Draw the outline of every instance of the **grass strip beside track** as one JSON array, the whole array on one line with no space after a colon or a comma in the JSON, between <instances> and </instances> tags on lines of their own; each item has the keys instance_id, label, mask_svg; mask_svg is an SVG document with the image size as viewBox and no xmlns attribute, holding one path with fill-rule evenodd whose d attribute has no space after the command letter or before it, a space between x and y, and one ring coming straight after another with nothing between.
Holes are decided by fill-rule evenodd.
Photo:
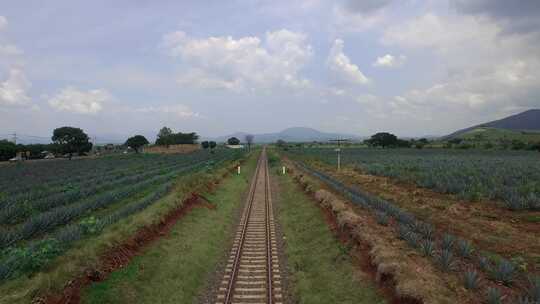
<instances>
[{"instance_id":1,"label":"grass strip beside track","mask_svg":"<svg viewBox=\"0 0 540 304\"><path fill-rule=\"evenodd\" d=\"M387 303L376 291L376 287L367 278L363 279L355 270L347 249L336 240L327 224L321 211L310 198L303 193L289 176L280 175L278 179L279 185L279 197L277 217L281 225L286 241L285 248L289 274L289 281L292 288L293 303L307 303L312 304L321 303Z\"/></svg>"},{"instance_id":2,"label":"grass strip beside track","mask_svg":"<svg viewBox=\"0 0 540 304\"><path fill-rule=\"evenodd\" d=\"M241 175L233 175L226 179L213 194L204 194L211 203L215 205L216 209L200 208L195 208L177 223L169 235L158 241L142 255L134 259L126 268L112 273L107 280L92 285L83 292L83 303L192 303L205 288L208 277L212 275L215 270L215 266L223 255L226 245L232 234L234 218L234 210L241 205L242 195L247 189L248 184L256 163L256 158L252 157Z\"/></svg>"}]
</instances>

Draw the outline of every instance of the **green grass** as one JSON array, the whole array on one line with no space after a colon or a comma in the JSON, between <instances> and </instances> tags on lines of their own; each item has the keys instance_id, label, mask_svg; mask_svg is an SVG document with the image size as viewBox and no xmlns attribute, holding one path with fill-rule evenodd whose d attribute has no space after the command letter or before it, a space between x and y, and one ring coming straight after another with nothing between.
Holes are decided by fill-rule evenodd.
<instances>
[{"instance_id":1,"label":"green grass","mask_svg":"<svg viewBox=\"0 0 540 304\"><path fill-rule=\"evenodd\" d=\"M507 140L520 140L526 142L536 142L540 141L540 132L532 131L524 131L510 130L494 128L487 128L479 127L458 136L458 137L466 139L476 139L486 141L492 141L504 139Z\"/></svg>"},{"instance_id":2,"label":"green grass","mask_svg":"<svg viewBox=\"0 0 540 304\"><path fill-rule=\"evenodd\" d=\"M216 209L196 208L177 223L169 235L153 244L143 255L137 257L125 268L111 274L107 280L92 285L83 292L82 303L192 303L206 287L209 276L213 275L217 263L224 254L232 234L234 218L234 210L241 205L242 195L247 190L248 180L255 169L255 159L253 156L244 168L242 176L232 175L223 182L215 193L205 195L211 203L216 204Z\"/></svg>"},{"instance_id":3,"label":"green grass","mask_svg":"<svg viewBox=\"0 0 540 304\"><path fill-rule=\"evenodd\" d=\"M374 284L366 277L362 279L359 270L355 270L347 249L336 240L325 221L321 211L308 196L301 191L289 176L279 176L280 194L277 215L286 239L286 252L289 274L289 278L293 294L293 303L307 303L312 304L321 303L356 303L387 303L382 297L376 293Z\"/></svg>"}]
</instances>

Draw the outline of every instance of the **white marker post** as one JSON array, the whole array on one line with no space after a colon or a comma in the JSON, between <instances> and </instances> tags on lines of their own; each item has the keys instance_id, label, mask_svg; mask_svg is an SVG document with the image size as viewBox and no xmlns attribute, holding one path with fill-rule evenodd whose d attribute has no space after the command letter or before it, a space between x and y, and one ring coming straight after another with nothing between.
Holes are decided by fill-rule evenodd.
<instances>
[{"instance_id":1,"label":"white marker post","mask_svg":"<svg viewBox=\"0 0 540 304\"><path fill-rule=\"evenodd\" d=\"M286 173L286 168L284 165L282 168L282 174L285 175Z\"/></svg>"},{"instance_id":2,"label":"white marker post","mask_svg":"<svg viewBox=\"0 0 540 304\"><path fill-rule=\"evenodd\" d=\"M242 174L241 173L241 169L240 164L237 168L238 175Z\"/></svg>"},{"instance_id":3,"label":"white marker post","mask_svg":"<svg viewBox=\"0 0 540 304\"><path fill-rule=\"evenodd\" d=\"M334 150L337 152L337 171L339 172L341 168L341 150L342 149L338 148Z\"/></svg>"}]
</instances>

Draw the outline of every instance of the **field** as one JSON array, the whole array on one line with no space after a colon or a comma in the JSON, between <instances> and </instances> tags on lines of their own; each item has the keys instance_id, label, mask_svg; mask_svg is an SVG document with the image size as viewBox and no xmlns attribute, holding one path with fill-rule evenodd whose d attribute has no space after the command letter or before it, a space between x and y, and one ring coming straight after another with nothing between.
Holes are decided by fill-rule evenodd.
<instances>
[{"instance_id":1,"label":"field","mask_svg":"<svg viewBox=\"0 0 540 304\"><path fill-rule=\"evenodd\" d=\"M179 177L207 171L228 160L238 159L243 152L219 149L214 153L203 151L182 155L139 155L117 156L73 161L35 162L3 167L0 173L0 271L0 282L36 272L48 265L55 258L70 248L73 243L84 238L98 235L107 227L144 210L168 194L175 185Z\"/></svg>"},{"instance_id":2,"label":"field","mask_svg":"<svg viewBox=\"0 0 540 304\"><path fill-rule=\"evenodd\" d=\"M505 151L491 151L473 150L469 151L432 149L417 150L411 149L342 149L342 164L354 166L356 170L370 174L390 177L402 181L411 182L421 187L432 189L441 193L455 194L464 199L473 201L481 199L487 199L501 202L506 207L512 210L520 210L527 209L536 210L540 209L540 156L539 152ZM337 159L336 152L330 149L294 149L292 153L299 153L307 157L312 157L332 165L336 165Z\"/></svg>"},{"instance_id":3,"label":"field","mask_svg":"<svg viewBox=\"0 0 540 304\"><path fill-rule=\"evenodd\" d=\"M540 142L540 132L534 131L518 131L502 129L479 127L459 135L458 137L464 139L482 143L488 142L495 143L498 141L505 141L519 140L525 142Z\"/></svg>"},{"instance_id":4,"label":"field","mask_svg":"<svg viewBox=\"0 0 540 304\"><path fill-rule=\"evenodd\" d=\"M540 183L538 153L481 151L343 149L342 156L342 171L335 170L336 151L328 149L290 149L284 154L296 162L298 169L319 180L330 190L351 202L357 214L365 215L376 224L371 235L384 234L389 231L413 250L412 254L431 262L438 270L433 272L442 279L441 285L453 286L457 283L477 292L470 295L463 293L463 297L495 297L499 292L509 299L515 299L522 294L539 292L540 240L539 205ZM399 243L386 241L396 251Z\"/></svg>"}]
</instances>

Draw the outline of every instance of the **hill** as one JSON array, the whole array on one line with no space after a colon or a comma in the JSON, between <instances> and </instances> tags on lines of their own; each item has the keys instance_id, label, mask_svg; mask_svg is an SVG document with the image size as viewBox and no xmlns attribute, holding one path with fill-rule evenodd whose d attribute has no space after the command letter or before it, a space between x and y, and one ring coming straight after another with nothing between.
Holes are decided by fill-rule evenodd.
<instances>
[{"instance_id":1,"label":"hill","mask_svg":"<svg viewBox=\"0 0 540 304\"><path fill-rule=\"evenodd\" d=\"M303 127L292 127L276 133L253 134L255 143L270 143L275 142L280 139L289 142L301 142L324 141L340 138L345 138L355 140L360 140L360 137L348 134L330 133L322 132L315 129ZM226 136L222 136L214 139L219 142L224 142L231 137L236 137L243 141L245 136L249 133L241 132L237 132Z\"/></svg>"},{"instance_id":2,"label":"hill","mask_svg":"<svg viewBox=\"0 0 540 304\"><path fill-rule=\"evenodd\" d=\"M535 137L538 136L537 132L540 132L540 109L532 109L524 112L509 116L505 118L485 123L457 131L442 138L444 139L457 138L465 138L469 136L482 133L491 137L498 137L503 136L509 138L513 138L514 136L525 137L531 135Z\"/></svg>"}]
</instances>

